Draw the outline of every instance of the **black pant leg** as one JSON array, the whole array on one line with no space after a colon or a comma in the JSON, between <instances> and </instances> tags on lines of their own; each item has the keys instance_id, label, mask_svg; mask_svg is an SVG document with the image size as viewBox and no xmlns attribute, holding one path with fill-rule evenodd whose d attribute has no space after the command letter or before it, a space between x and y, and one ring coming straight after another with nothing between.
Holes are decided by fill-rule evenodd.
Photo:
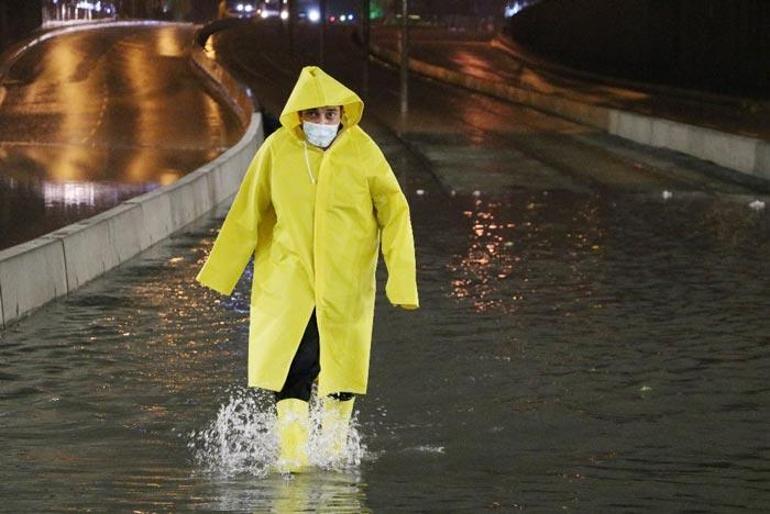
<instances>
[{"instance_id":1,"label":"black pant leg","mask_svg":"<svg viewBox=\"0 0 770 514\"><path fill-rule=\"evenodd\" d=\"M349 401L353 399L354 399L355 395L354 393L344 392L341 392L337 393L332 393L328 395L330 397L336 400L341 401Z\"/></svg>"},{"instance_id":2,"label":"black pant leg","mask_svg":"<svg viewBox=\"0 0 770 514\"><path fill-rule=\"evenodd\" d=\"M303 335L298 349L292 361L288 375L281 391L276 393L276 400L278 401L289 398L299 399L305 401L309 401L313 383L320 371L320 361L319 338L316 316L314 309Z\"/></svg>"}]
</instances>

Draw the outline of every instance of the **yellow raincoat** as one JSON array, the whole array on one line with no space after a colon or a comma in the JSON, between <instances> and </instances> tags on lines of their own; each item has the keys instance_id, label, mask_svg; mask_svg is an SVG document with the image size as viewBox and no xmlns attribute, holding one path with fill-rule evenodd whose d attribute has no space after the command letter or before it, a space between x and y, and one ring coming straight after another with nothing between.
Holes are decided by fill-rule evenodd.
<instances>
[{"instance_id":1,"label":"yellow raincoat","mask_svg":"<svg viewBox=\"0 0 770 514\"><path fill-rule=\"evenodd\" d=\"M317 67L304 67L280 117L282 127L265 140L250 165L211 252L197 279L200 283L229 296L253 253L254 269L251 298L248 374L248 386L280 391L314 307L320 335L320 356L319 395L339 392L366 393L375 297L375 273L380 242L388 271L386 294L392 304L413 310L418 307L414 246L407 202L392 171L377 144L358 126L364 108L361 98ZM325 151L306 143L299 116L301 110L329 105L343 105L342 127L333 143Z\"/></svg>"}]
</instances>

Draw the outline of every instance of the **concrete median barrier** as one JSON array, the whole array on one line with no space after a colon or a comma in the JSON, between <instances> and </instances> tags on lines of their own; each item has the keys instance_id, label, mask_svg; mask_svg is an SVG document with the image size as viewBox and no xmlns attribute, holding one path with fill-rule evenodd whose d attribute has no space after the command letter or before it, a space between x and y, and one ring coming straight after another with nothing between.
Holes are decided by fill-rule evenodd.
<instances>
[{"instance_id":1,"label":"concrete median barrier","mask_svg":"<svg viewBox=\"0 0 770 514\"><path fill-rule=\"evenodd\" d=\"M62 240L52 237L43 237L0 251L0 293L2 293L3 323L16 319L46 303L50 300L66 294L68 290Z\"/></svg>"},{"instance_id":2,"label":"concrete median barrier","mask_svg":"<svg viewBox=\"0 0 770 514\"><path fill-rule=\"evenodd\" d=\"M609 120L606 126L596 126L611 134L640 143L651 146L664 148L684 153L757 178L770 179L770 143L761 139L727 133L712 129L615 109L608 109Z\"/></svg>"},{"instance_id":3,"label":"concrete median barrier","mask_svg":"<svg viewBox=\"0 0 770 514\"><path fill-rule=\"evenodd\" d=\"M61 241L67 281L67 291L73 290L136 254L142 248L138 233L139 228L144 220L140 209L133 205L123 204L80 222L71 224L46 236Z\"/></svg>"},{"instance_id":4,"label":"concrete median barrier","mask_svg":"<svg viewBox=\"0 0 770 514\"><path fill-rule=\"evenodd\" d=\"M756 152L756 158L755 162L756 174L762 178L770 181L770 143L764 142L761 144L757 145Z\"/></svg>"},{"instance_id":5,"label":"concrete median barrier","mask_svg":"<svg viewBox=\"0 0 770 514\"><path fill-rule=\"evenodd\" d=\"M125 204L132 204L142 210L142 217L144 222L140 229L140 238L142 247L146 248L164 239L170 233L174 231L174 226L172 220L172 210L170 197L165 189L158 189L126 201Z\"/></svg>"}]
</instances>

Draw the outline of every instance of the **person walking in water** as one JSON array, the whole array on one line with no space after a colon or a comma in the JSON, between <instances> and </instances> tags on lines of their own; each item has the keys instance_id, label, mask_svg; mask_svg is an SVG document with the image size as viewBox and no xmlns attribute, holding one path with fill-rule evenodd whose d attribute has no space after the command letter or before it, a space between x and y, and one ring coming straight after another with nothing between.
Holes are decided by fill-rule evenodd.
<instances>
[{"instance_id":1,"label":"person walking in water","mask_svg":"<svg viewBox=\"0 0 770 514\"><path fill-rule=\"evenodd\" d=\"M408 204L390 167L378 146L359 125L365 105L355 93L316 66L303 68L280 116L281 127L266 139L252 161L210 253L196 279L202 284L229 296L252 255L254 260L251 299L248 363L248 386L275 391L279 440L279 470L296 473L308 464L309 400L313 383L318 380L317 392L321 401L321 440L326 442L332 459L340 457L346 443L355 395L366 394L376 288L375 273L380 245L388 272L385 294L392 305L410 310L419 308L414 245Z\"/></svg>"}]
</instances>

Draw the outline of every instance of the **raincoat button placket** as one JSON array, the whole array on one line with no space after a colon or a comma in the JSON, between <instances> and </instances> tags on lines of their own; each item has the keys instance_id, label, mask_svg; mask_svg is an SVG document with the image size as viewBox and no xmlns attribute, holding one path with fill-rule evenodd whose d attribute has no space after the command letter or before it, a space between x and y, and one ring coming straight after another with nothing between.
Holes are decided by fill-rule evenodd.
<instances>
[{"instance_id":1,"label":"raincoat button placket","mask_svg":"<svg viewBox=\"0 0 770 514\"><path fill-rule=\"evenodd\" d=\"M320 276L322 267L318 263L319 255L319 231L324 219L323 212L323 205L325 205L324 197L327 193L326 182L324 169L329 149L323 153L316 177L315 190L314 222L313 239L314 280L315 302L317 307L320 300L323 296L319 286L323 283Z\"/></svg>"}]
</instances>

